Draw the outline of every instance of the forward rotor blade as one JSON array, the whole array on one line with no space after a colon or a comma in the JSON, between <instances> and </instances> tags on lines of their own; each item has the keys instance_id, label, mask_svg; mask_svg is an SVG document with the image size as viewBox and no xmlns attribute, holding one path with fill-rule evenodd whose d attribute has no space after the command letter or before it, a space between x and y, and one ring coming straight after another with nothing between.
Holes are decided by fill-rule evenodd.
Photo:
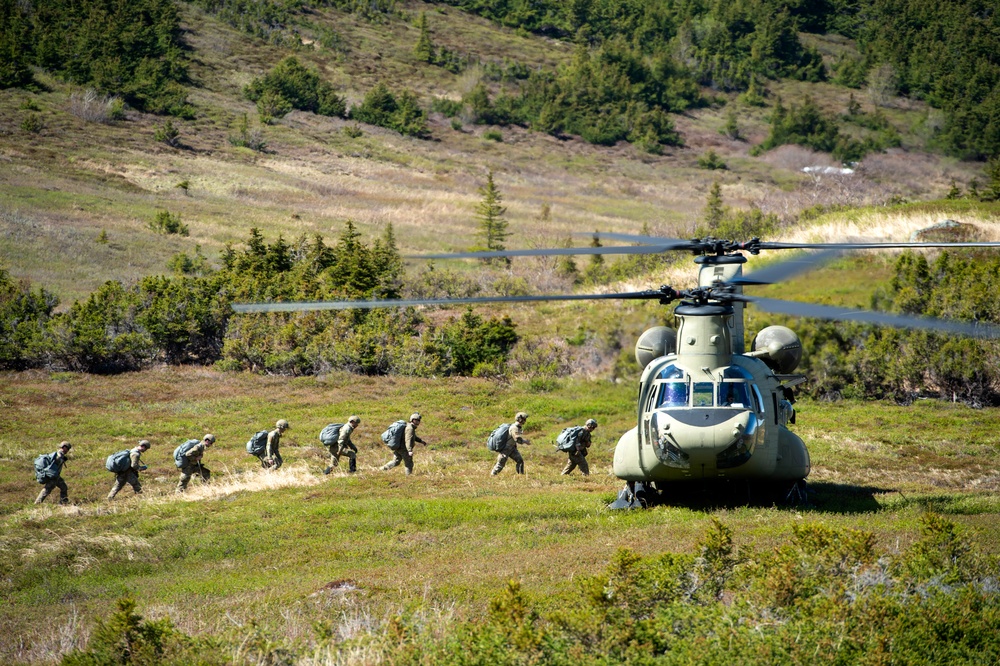
<instances>
[{"instance_id":1,"label":"forward rotor blade","mask_svg":"<svg viewBox=\"0 0 1000 666\"><path fill-rule=\"evenodd\" d=\"M995 248L1000 247L1000 242L880 242L838 243L799 243L759 242L759 250L809 249L857 250L868 249L904 249L908 248L917 249L955 248Z\"/></svg>"},{"instance_id":2,"label":"forward rotor blade","mask_svg":"<svg viewBox=\"0 0 1000 666\"><path fill-rule=\"evenodd\" d=\"M607 300L643 300L672 299L674 293L660 290L648 290L639 292L627 292L603 294L572 294L509 296L494 296L436 299L377 300L357 301L274 302L270 303L232 303L233 310L239 313L278 312L361 309L367 309L424 306L442 306L493 303L512 303L558 301Z\"/></svg>"},{"instance_id":3,"label":"forward rotor blade","mask_svg":"<svg viewBox=\"0 0 1000 666\"><path fill-rule=\"evenodd\" d=\"M812 270L826 264L842 254L841 250L827 250L819 253L801 255L784 261L769 265L744 276L729 281L728 284L739 285L764 285L782 282L802 273Z\"/></svg>"},{"instance_id":4,"label":"forward rotor blade","mask_svg":"<svg viewBox=\"0 0 1000 666\"><path fill-rule=\"evenodd\" d=\"M625 242L641 243L666 247L673 249L690 250L700 246L700 243L694 243L690 240L679 239L664 237L657 237L609 232L597 232L591 233L581 232L577 232L572 235L583 237L596 237L602 240L613 240Z\"/></svg>"},{"instance_id":5,"label":"forward rotor blade","mask_svg":"<svg viewBox=\"0 0 1000 666\"><path fill-rule=\"evenodd\" d=\"M844 321L851 321L905 328L930 330L979 338L1000 338L1000 327L990 324L938 319L845 308L767 298L749 297L744 296L741 300L752 303L765 311L795 316Z\"/></svg>"},{"instance_id":6,"label":"forward rotor blade","mask_svg":"<svg viewBox=\"0 0 1000 666\"><path fill-rule=\"evenodd\" d=\"M416 255L408 255L407 258L416 259L465 259L469 258L480 259L519 257L524 256L554 256L577 255L651 254L658 254L675 248L665 245L659 246L626 246L594 247L535 249L465 252Z\"/></svg>"}]
</instances>

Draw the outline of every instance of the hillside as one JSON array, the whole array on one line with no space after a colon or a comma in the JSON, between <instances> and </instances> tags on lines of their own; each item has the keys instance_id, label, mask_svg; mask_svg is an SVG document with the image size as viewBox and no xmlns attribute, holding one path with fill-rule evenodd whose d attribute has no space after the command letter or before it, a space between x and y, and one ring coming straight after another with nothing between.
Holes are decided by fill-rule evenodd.
<instances>
[{"instance_id":1,"label":"hillside","mask_svg":"<svg viewBox=\"0 0 1000 666\"><path fill-rule=\"evenodd\" d=\"M241 94L242 88L291 53L321 73L351 104L357 104L376 82L413 89L428 108L435 97L458 99L476 85L482 67L455 74L415 60L416 18L426 12L436 44L489 63L518 62L529 68L552 67L572 56L567 42L504 28L450 7L407 2L375 21L331 8L311 12L309 25L336 30L337 49L273 46L234 29L190 3L179 3L181 35L189 65L188 99L195 110L192 119L171 119L179 134L175 148L153 138L165 117L127 110L123 120L106 123L84 121L80 96L86 90L36 69L36 88L0 90L0 161L0 250L11 273L55 292L66 303L86 295L107 279L129 280L166 271L167 260L177 252L192 253L197 245L213 263L226 243L241 243L252 225L290 240L304 234L337 235L348 218L366 235L375 236L391 222L403 252L464 249L476 244L475 208L487 170L493 171L506 205L512 246L559 245L571 232L604 231L638 232L644 223L654 232L683 237L694 232L712 182L719 180L726 203L742 209L752 204L791 223L801 210L819 205L870 204L941 197L955 183L986 182L982 166L918 151L920 138L908 132L928 110L922 103L899 98L883 110L903 137L901 148L869 156L852 176L814 178L801 172L803 166L835 164L828 156L790 145L750 158L750 148L767 136L767 107L740 106L735 95L706 92L718 102L673 117L684 144L654 155L627 143L601 147L571 136L560 138L512 125L499 128L452 120L436 112L429 115L430 140L413 139L382 128L296 111L260 130L268 147L260 153L228 143L244 112L257 129L255 106ZM775 80L769 83L769 98L794 103L810 95L828 113L844 113L852 93L868 109L863 93L831 84ZM157 235L147 226L162 209L178 216L191 232L187 237ZM827 59L852 46L841 39L812 38ZM742 141L721 135L727 111L737 109ZM712 149L729 168L721 171L698 169L698 159ZM22 128L28 115L40 121L37 132ZM492 128L503 140L483 138Z\"/></svg>"}]
</instances>

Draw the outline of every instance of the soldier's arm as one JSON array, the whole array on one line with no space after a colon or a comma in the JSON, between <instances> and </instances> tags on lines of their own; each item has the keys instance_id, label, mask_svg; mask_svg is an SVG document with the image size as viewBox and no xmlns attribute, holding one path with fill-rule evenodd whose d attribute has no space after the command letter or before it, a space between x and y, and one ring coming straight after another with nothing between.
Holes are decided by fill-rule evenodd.
<instances>
[{"instance_id":1,"label":"soldier's arm","mask_svg":"<svg viewBox=\"0 0 1000 666\"><path fill-rule=\"evenodd\" d=\"M141 453L137 450L132 450L130 453L130 468L135 471L139 471L141 464Z\"/></svg>"},{"instance_id":2,"label":"soldier's arm","mask_svg":"<svg viewBox=\"0 0 1000 666\"><path fill-rule=\"evenodd\" d=\"M280 436L277 430L274 430L269 432L267 439L267 443L265 451L265 458L271 458L273 454L272 451L273 443L275 438Z\"/></svg>"}]
</instances>

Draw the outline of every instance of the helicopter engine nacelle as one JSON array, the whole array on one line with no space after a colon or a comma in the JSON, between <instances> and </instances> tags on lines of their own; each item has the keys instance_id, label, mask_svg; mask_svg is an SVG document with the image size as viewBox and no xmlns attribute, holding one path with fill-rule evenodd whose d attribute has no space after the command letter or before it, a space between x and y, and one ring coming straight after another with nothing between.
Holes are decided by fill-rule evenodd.
<instances>
[{"instance_id":1,"label":"helicopter engine nacelle","mask_svg":"<svg viewBox=\"0 0 1000 666\"><path fill-rule=\"evenodd\" d=\"M760 357L771 369L778 373L788 374L794 371L801 360L802 354L801 342L797 335L788 327L774 325L761 330L753 340L752 351L766 351L766 354Z\"/></svg>"},{"instance_id":2,"label":"helicopter engine nacelle","mask_svg":"<svg viewBox=\"0 0 1000 666\"><path fill-rule=\"evenodd\" d=\"M637 340L635 348L635 357L640 366L644 368L655 359L676 352L677 333L674 329L663 326L658 326L646 330Z\"/></svg>"}]
</instances>

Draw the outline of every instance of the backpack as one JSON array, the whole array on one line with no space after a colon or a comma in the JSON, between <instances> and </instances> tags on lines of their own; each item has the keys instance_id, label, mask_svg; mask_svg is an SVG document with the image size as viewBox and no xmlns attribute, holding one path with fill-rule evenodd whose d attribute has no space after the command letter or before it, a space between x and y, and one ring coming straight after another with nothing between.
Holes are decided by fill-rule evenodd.
<instances>
[{"instance_id":1,"label":"backpack","mask_svg":"<svg viewBox=\"0 0 1000 666\"><path fill-rule=\"evenodd\" d=\"M111 472L118 473L123 473L130 469L131 465L130 455L131 450L127 449L113 453L106 458L106 469Z\"/></svg>"},{"instance_id":2,"label":"backpack","mask_svg":"<svg viewBox=\"0 0 1000 666\"><path fill-rule=\"evenodd\" d=\"M585 428L581 426L572 426L563 429L556 440L556 446L558 450L567 452L573 450L581 433Z\"/></svg>"},{"instance_id":3,"label":"backpack","mask_svg":"<svg viewBox=\"0 0 1000 666\"><path fill-rule=\"evenodd\" d=\"M57 456L56 452L48 454L40 454L34 461L35 474L37 482L43 484L58 477L61 468L55 465Z\"/></svg>"},{"instance_id":4,"label":"backpack","mask_svg":"<svg viewBox=\"0 0 1000 666\"><path fill-rule=\"evenodd\" d=\"M397 449L403 446L404 433L407 421L399 420L390 425L381 435L382 441L391 449Z\"/></svg>"},{"instance_id":5,"label":"backpack","mask_svg":"<svg viewBox=\"0 0 1000 666\"><path fill-rule=\"evenodd\" d=\"M173 453L175 464L177 468L183 468L186 462L186 454L196 445L200 443L200 440L192 439L183 443L176 448Z\"/></svg>"},{"instance_id":6,"label":"backpack","mask_svg":"<svg viewBox=\"0 0 1000 666\"><path fill-rule=\"evenodd\" d=\"M254 434L246 444L246 449L247 453L256 456L264 455L266 448L269 431L263 430Z\"/></svg>"},{"instance_id":7,"label":"backpack","mask_svg":"<svg viewBox=\"0 0 1000 666\"><path fill-rule=\"evenodd\" d=\"M340 432L344 424L332 423L324 427L319 434L320 441L326 446L332 446L338 443Z\"/></svg>"},{"instance_id":8,"label":"backpack","mask_svg":"<svg viewBox=\"0 0 1000 666\"><path fill-rule=\"evenodd\" d=\"M507 441L511 424L502 424L492 431L487 440L486 445L488 450L495 452L501 451L504 447Z\"/></svg>"}]
</instances>

